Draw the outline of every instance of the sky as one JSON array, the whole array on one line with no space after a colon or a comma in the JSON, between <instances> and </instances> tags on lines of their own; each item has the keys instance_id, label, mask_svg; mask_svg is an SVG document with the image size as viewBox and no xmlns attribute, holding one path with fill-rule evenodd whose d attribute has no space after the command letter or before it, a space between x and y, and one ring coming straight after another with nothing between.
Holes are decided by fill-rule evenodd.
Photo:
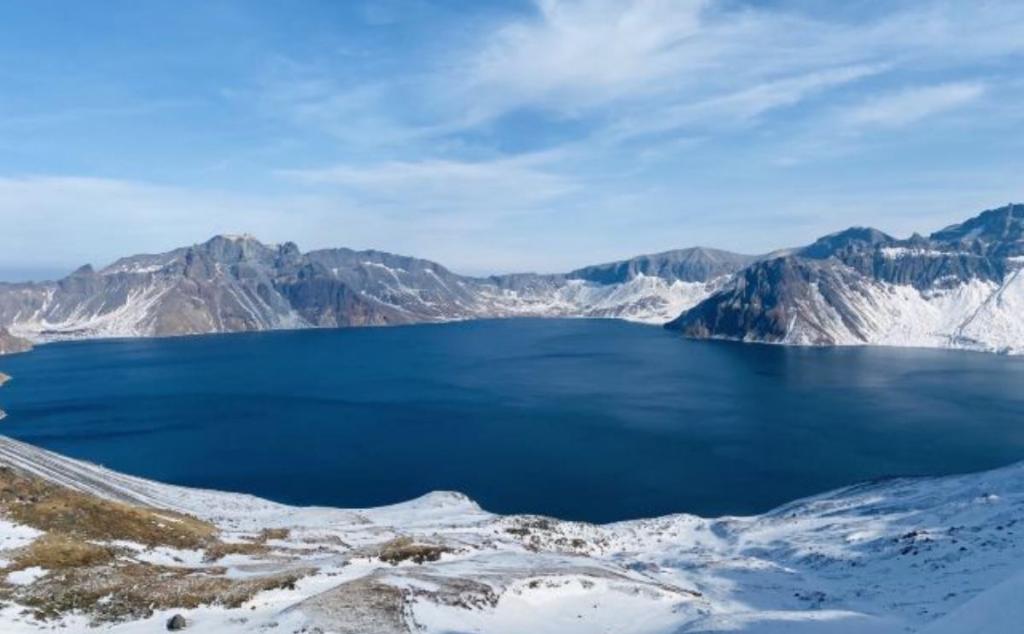
<instances>
[{"instance_id":1,"label":"sky","mask_svg":"<svg viewBox=\"0 0 1024 634\"><path fill-rule=\"evenodd\" d=\"M294 241L304 250L336 246L374 248L437 260L459 273L559 270L697 244L753 254L801 244L848 226L873 226L898 236L926 233L1024 196L1024 3L1017 0L494 0L285 1L111 0L101 3L42 0L0 3L0 279L58 276L86 262L101 266L120 256L193 244L219 233L250 233L267 243Z\"/></svg>"}]
</instances>

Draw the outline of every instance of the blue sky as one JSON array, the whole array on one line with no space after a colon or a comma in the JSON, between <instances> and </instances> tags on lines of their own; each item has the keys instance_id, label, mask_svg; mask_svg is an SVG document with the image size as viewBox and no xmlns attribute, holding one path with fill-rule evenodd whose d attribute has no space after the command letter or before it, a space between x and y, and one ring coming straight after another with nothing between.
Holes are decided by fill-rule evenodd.
<instances>
[{"instance_id":1,"label":"blue sky","mask_svg":"<svg viewBox=\"0 0 1024 634\"><path fill-rule=\"evenodd\" d=\"M817 1L811 0L559 0L468 2L437 0L219 2L211 0L81 2L5 2L0 8L0 266L7 278L59 272L89 261L100 266L123 254L194 244L216 233L251 233L268 242L292 240L305 249L333 246L382 249L436 259L459 272L552 271L648 252L699 244L752 253L803 243L849 225L871 225L898 235L930 231L987 208L1024 199L1024 4L1016 0Z\"/></svg>"}]
</instances>

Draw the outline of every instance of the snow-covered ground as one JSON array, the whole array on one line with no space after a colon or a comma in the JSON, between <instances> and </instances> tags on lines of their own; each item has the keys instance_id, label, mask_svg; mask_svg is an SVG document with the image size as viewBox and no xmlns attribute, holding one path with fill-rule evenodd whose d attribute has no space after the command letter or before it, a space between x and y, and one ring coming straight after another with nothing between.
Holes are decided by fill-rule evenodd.
<instances>
[{"instance_id":1,"label":"snow-covered ground","mask_svg":"<svg viewBox=\"0 0 1024 634\"><path fill-rule=\"evenodd\" d=\"M277 568L307 567L310 572L292 587L260 593L239 608L208 607L162 610L140 621L102 624L98 630L129 633L159 631L172 613L185 615L191 632L412 632L575 633L810 632L828 634L1017 632L1024 621L1024 463L984 473L938 478L888 480L858 485L796 502L759 516L708 519L684 514L598 526L537 517L493 515L457 493L436 493L396 506L357 510L289 507L246 495L189 489L146 481L52 454L16 441L0 438L0 464L105 499L188 513L216 524L224 541L242 540L265 529L288 528L287 538L269 540L267 553L230 556L216 563L228 577L238 578ZM436 561L385 563L378 554L397 537L438 548ZM204 566L196 551L134 546L140 557L168 566ZM0 631L33 632L57 625L35 621L14 604L0 609ZM36 538L36 533L7 519L0 520L0 558ZM89 616L75 613L63 619L64 631L85 631ZM34 583L49 573L31 569L4 583ZM714 483L679 484L714 487Z\"/></svg>"}]
</instances>

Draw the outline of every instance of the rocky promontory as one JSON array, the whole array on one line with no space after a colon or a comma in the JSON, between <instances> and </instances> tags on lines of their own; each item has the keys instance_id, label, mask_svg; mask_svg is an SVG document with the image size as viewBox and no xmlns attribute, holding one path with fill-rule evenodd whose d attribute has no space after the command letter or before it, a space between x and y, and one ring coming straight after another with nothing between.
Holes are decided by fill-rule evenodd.
<instances>
[{"instance_id":1,"label":"rocky promontory","mask_svg":"<svg viewBox=\"0 0 1024 634\"><path fill-rule=\"evenodd\" d=\"M24 352L31 350L33 346L29 340L19 337L13 335L5 328L0 327L0 355Z\"/></svg>"}]
</instances>

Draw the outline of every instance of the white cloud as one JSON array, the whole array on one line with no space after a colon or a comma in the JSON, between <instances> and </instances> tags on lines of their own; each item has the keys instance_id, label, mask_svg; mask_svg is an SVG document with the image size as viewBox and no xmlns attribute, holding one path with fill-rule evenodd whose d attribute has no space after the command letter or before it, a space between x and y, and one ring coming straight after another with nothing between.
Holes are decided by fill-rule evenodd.
<instances>
[{"instance_id":1,"label":"white cloud","mask_svg":"<svg viewBox=\"0 0 1024 634\"><path fill-rule=\"evenodd\" d=\"M897 92L873 97L842 114L841 119L845 124L856 127L867 126L896 127L908 125L931 116L959 108L977 101L986 92L986 86L980 82L951 82L930 86L908 88Z\"/></svg>"},{"instance_id":2,"label":"white cloud","mask_svg":"<svg viewBox=\"0 0 1024 634\"><path fill-rule=\"evenodd\" d=\"M752 116L769 109L796 104L805 97L839 85L883 70L906 71L920 67L943 68L1024 53L1024 4L997 0L967 4L942 0L889 6L857 22L828 19L781 7L770 8L708 0L536 0L537 12L532 17L513 19L483 34L476 49L456 53L469 62L447 66L438 87L450 94L452 107L469 105L472 114L461 119L471 125L519 108L541 108L573 116L604 110L649 111L652 106L691 120Z\"/></svg>"},{"instance_id":3,"label":"white cloud","mask_svg":"<svg viewBox=\"0 0 1024 634\"><path fill-rule=\"evenodd\" d=\"M685 51L686 43L702 30L701 14L709 0L586 0L575 2L560 0L538 0L536 19L509 22L486 36L483 48L472 54L469 76L470 87L477 95L488 95L493 107L513 107L530 104L543 104L553 107L589 105L620 97L660 91L659 82L668 81L683 68L702 66L701 57L710 58Z\"/></svg>"},{"instance_id":4,"label":"white cloud","mask_svg":"<svg viewBox=\"0 0 1024 634\"><path fill-rule=\"evenodd\" d=\"M410 211L457 212L483 214L532 208L572 192L576 187L571 180L554 172L550 165L559 155L539 154L479 161L462 161L439 159L419 161L395 161L369 165L342 165L306 170L283 170L281 174L307 184L333 186L361 200L401 206Z\"/></svg>"},{"instance_id":5,"label":"white cloud","mask_svg":"<svg viewBox=\"0 0 1024 634\"><path fill-rule=\"evenodd\" d=\"M531 15L514 14L482 28L476 39L460 39L442 56L422 59L405 74L367 77L342 82L327 68L285 63L266 100L293 122L320 130L341 142L347 149L371 154L371 159L430 159L461 148L447 145L451 137L491 129L503 116L524 108L588 123L573 142L586 141L588 135L606 142L686 127L698 127L697 134L756 120L763 114L793 106L857 81L868 95L874 75L933 71L1024 53L1024 4L1000 0L966 4L942 0L884 5L855 20L838 19L827 11L809 13L784 3L773 7L720 0L535 0ZM823 115L818 123L826 128L834 122Z\"/></svg>"},{"instance_id":6,"label":"white cloud","mask_svg":"<svg viewBox=\"0 0 1024 634\"><path fill-rule=\"evenodd\" d=\"M265 75L226 89L239 113L272 116L274 125L244 131L253 137L267 136L283 147L269 158L246 156L259 170L235 182L285 175L267 188L288 193L264 196L114 179L44 177L0 178L0 259L20 264L95 261L138 250L160 250L203 239L216 232L250 232L270 240L293 239L304 248L338 245L373 247L430 257L462 269L556 269L585 264L599 242L601 258L698 242L749 250L784 245L782 221L769 220L751 230L751 217L797 205L834 210L829 201L875 189L878 176L864 177L866 158L890 157L917 130L913 123L965 106L1010 103L1021 93L1000 80L1020 76L1019 56L1024 53L1024 2L1007 0L862 3L847 13L816 3L721 0L537 0L530 15L489 7L484 18L466 18L479 37L446 38L441 30L424 36L437 46L405 47L401 41L354 55L287 47L264 65ZM922 180L906 189L932 191L926 157L912 151L900 168L900 186L916 171ZM873 126L890 130L884 155L863 135L845 133ZM822 229L863 221L859 215L829 211ZM727 208L738 209L728 230L709 225ZM807 187L819 183L836 188L805 201ZM990 164L966 165L963 180L983 174ZM801 163L803 170L777 170L779 164ZM569 242L578 245L579 255L565 255ZM990 140L1000 134L997 121L990 126ZM426 23L425 29L466 26ZM147 157L162 168L167 157Z\"/></svg>"},{"instance_id":7,"label":"white cloud","mask_svg":"<svg viewBox=\"0 0 1024 634\"><path fill-rule=\"evenodd\" d=\"M886 67L878 65L859 65L819 71L760 84L731 93L690 104L673 105L647 114L643 117L624 119L613 126L612 135L618 138L629 138L644 135L667 132L690 125L700 125L704 127L748 122L772 110L795 105L815 94L883 72Z\"/></svg>"}]
</instances>

